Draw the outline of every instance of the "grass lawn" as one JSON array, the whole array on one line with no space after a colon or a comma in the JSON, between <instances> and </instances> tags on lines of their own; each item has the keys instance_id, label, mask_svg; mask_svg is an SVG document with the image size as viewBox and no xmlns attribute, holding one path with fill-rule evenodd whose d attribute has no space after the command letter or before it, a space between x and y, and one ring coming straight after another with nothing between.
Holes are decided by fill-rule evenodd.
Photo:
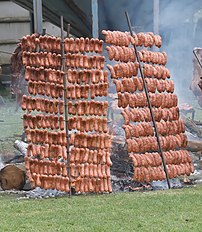
<instances>
[{"instance_id":1,"label":"grass lawn","mask_svg":"<svg viewBox=\"0 0 202 232\"><path fill-rule=\"evenodd\" d=\"M109 231L111 232L124 231L202 231L202 225L201 216L202 214L202 186L163 191L147 192L123 193L107 195L78 196L74 196L70 199L66 197L54 199L18 200L14 197L0 194L0 231L34 231L38 232L43 231L77 231L75 232L86 231L100 232Z\"/></svg>"},{"instance_id":2,"label":"grass lawn","mask_svg":"<svg viewBox=\"0 0 202 232\"><path fill-rule=\"evenodd\" d=\"M15 149L14 150L13 145L16 139L17 139L21 140L21 136L23 132L23 123L22 118L23 112L19 107L19 109L16 113L15 110L16 104L14 100L12 101L6 101L6 103L4 106L0 106L0 155L5 155L8 153L13 153Z\"/></svg>"}]
</instances>

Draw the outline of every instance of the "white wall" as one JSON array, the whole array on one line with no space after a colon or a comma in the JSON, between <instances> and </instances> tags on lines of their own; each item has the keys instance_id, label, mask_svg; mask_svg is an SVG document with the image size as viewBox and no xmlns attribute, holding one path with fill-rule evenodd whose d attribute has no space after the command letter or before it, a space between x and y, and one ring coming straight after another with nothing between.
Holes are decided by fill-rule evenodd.
<instances>
[{"instance_id":1,"label":"white wall","mask_svg":"<svg viewBox=\"0 0 202 232\"><path fill-rule=\"evenodd\" d=\"M15 50L16 46L19 42L20 38L25 35L30 34L31 30L30 21L31 23L30 15L29 11L28 11L14 3L10 1L0 1L0 50L6 51L8 52L12 52ZM51 35L60 36L60 29L54 25L48 22L44 22L43 24L43 28L46 28L46 32ZM9 64L10 62L10 56L12 55L4 54L0 52L0 65L3 64Z\"/></svg>"},{"instance_id":2,"label":"white wall","mask_svg":"<svg viewBox=\"0 0 202 232\"><path fill-rule=\"evenodd\" d=\"M13 52L15 48L17 43L19 43L19 39L24 35L28 33L30 33L30 17L29 12L12 2L8 1L0 1L0 50L6 51L9 52ZM10 63L10 55L2 53L0 53L0 64Z\"/></svg>"}]
</instances>

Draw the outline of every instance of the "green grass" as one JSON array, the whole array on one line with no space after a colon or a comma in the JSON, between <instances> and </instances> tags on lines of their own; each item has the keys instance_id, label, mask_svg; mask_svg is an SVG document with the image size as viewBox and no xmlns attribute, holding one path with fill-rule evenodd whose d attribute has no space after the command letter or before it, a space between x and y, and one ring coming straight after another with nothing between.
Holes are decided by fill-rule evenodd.
<instances>
[{"instance_id":1,"label":"green grass","mask_svg":"<svg viewBox=\"0 0 202 232\"><path fill-rule=\"evenodd\" d=\"M10 196L0 195L0 231L49 231L77 231L75 232L86 231L101 232L108 231L112 232L123 231L195 231L201 231L202 225L201 219L202 211L202 185L195 187L163 191L147 192L123 193L107 195L78 196L60 198L56 199L28 200L19 200Z\"/></svg>"},{"instance_id":2,"label":"green grass","mask_svg":"<svg viewBox=\"0 0 202 232\"><path fill-rule=\"evenodd\" d=\"M20 107L16 113L15 110L16 105L15 101L6 101L6 103L4 106L0 106L0 155L5 155L5 154L14 152L13 144L16 139L21 139L21 136L23 132L23 122L21 118L22 118L23 113Z\"/></svg>"}]
</instances>

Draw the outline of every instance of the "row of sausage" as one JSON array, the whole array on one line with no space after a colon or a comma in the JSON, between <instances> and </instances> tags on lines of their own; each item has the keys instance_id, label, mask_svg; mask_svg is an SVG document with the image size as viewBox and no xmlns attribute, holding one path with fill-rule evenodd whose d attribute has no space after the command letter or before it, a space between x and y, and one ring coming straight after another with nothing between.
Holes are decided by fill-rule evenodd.
<instances>
[{"instance_id":1,"label":"row of sausage","mask_svg":"<svg viewBox=\"0 0 202 232\"><path fill-rule=\"evenodd\" d=\"M127 144L128 152L131 153L131 152L138 153L142 153L150 151L158 151L159 149L156 137L150 136L146 136L148 137L144 137L129 139L126 140ZM185 148L187 145L187 138L185 134L184 133L180 133L180 134L173 135L161 136L159 138L161 146L164 151L175 150L178 148Z\"/></svg>"},{"instance_id":2,"label":"row of sausage","mask_svg":"<svg viewBox=\"0 0 202 232\"><path fill-rule=\"evenodd\" d=\"M152 120L150 111L151 110L147 107L143 108L137 108L129 109L127 108L123 109L121 113L124 119L124 124L128 125L131 122L129 121L136 122L151 122ZM154 108L152 109L155 121L158 122L162 121L160 120L167 121L174 121L179 119L179 108L177 107L173 107L169 108Z\"/></svg>"},{"instance_id":3,"label":"row of sausage","mask_svg":"<svg viewBox=\"0 0 202 232\"><path fill-rule=\"evenodd\" d=\"M69 99L78 99L82 98L86 99L90 96L91 99L94 99L96 97L107 96L108 94L108 83L97 83L99 84L95 84L87 85L89 84L83 85L68 85L67 89L66 90L66 97ZM28 84L28 92L33 95L35 96L37 95L41 95L50 97L55 98L63 98L64 96L64 86L62 85L57 84L48 82L34 81L29 81Z\"/></svg>"},{"instance_id":4,"label":"row of sausage","mask_svg":"<svg viewBox=\"0 0 202 232\"><path fill-rule=\"evenodd\" d=\"M32 34L32 35L23 36L21 42L22 46L22 50L27 51L35 51L39 49L44 51L61 52L61 39L60 37L50 36L44 35L36 36L36 34ZM98 39L90 38L92 39L80 37L82 38L74 38L70 37L72 38L65 38L64 41L64 46L65 52L77 53L79 52L83 53L84 52L91 52L102 53L103 43L103 41Z\"/></svg>"},{"instance_id":5,"label":"row of sausage","mask_svg":"<svg viewBox=\"0 0 202 232\"><path fill-rule=\"evenodd\" d=\"M104 82L108 83L108 72L103 70L94 69L90 70L86 69L79 70L75 69L68 69L67 74L67 79L69 83L73 84L77 83L78 84L84 83L85 84L89 84L91 83L96 84L100 82ZM25 80L30 81L35 81L48 82L56 84L63 84L64 72L62 71L50 68L39 67L39 68L31 66L26 66L25 73Z\"/></svg>"},{"instance_id":6,"label":"row of sausage","mask_svg":"<svg viewBox=\"0 0 202 232\"><path fill-rule=\"evenodd\" d=\"M123 93L126 92L133 93L137 91L143 91L144 89L143 81L142 78L138 77L133 77L135 78L124 78L121 80L114 80L114 82L116 86L116 91L119 92ZM159 79L161 80L149 78L145 78L145 80L148 92L154 93L157 91L160 93L164 92L173 93L174 91L174 82L171 80L165 80Z\"/></svg>"},{"instance_id":7,"label":"row of sausage","mask_svg":"<svg viewBox=\"0 0 202 232\"><path fill-rule=\"evenodd\" d=\"M166 179L165 173L161 165L157 167L136 167L134 170L134 174L133 179L140 182L150 182L154 180L156 181L158 180L162 180ZM180 163L182 164L174 165L170 165L172 164L167 165L168 176L170 179L175 178L179 176L187 174L185 175L189 176L189 175L194 172L194 167L192 163Z\"/></svg>"},{"instance_id":8,"label":"row of sausage","mask_svg":"<svg viewBox=\"0 0 202 232\"><path fill-rule=\"evenodd\" d=\"M155 35L151 32L147 33L140 32L136 34L134 31L132 37L131 34L128 32L114 31L106 30L102 30L102 33L105 37L105 42L112 45L121 46L127 46L127 48L130 44L138 46L150 47L154 46L161 47L162 43L161 37L159 35Z\"/></svg>"},{"instance_id":9,"label":"row of sausage","mask_svg":"<svg viewBox=\"0 0 202 232\"><path fill-rule=\"evenodd\" d=\"M128 106L132 108L143 107L147 107L148 105L148 103L146 95L144 92L139 93L135 93L131 94L127 92L122 93L118 92L118 107L126 108ZM176 94L166 93L149 93L150 102L152 107L160 108L169 108L176 107L178 103L178 99Z\"/></svg>"},{"instance_id":10,"label":"row of sausage","mask_svg":"<svg viewBox=\"0 0 202 232\"><path fill-rule=\"evenodd\" d=\"M122 127L125 131L125 135L126 139L128 139L134 137L138 138L141 137L150 136L154 136L154 131L152 123L148 122L142 122L142 123L123 125ZM186 132L185 131L185 128L183 120L177 120L173 121L166 121L156 122L156 126L158 131L158 134L163 136L168 135L173 135Z\"/></svg>"},{"instance_id":11,"label":"row of sausage","mask_svg":"<svg viewBox=\"0 0 202 232\"><path fill-rule=\"evenodd\" d=\"M136 167L140 167L145 166L143 167L155 166L153 167L162 165L162 159L159 153L157 152L155 152L151 153L147 152L143 154L130 154L129 156L132 160L135 168ZM176 150L171 150L169 151L163 152L164 157L166 165L167 164L173 164L175 165L183 163L192 163L192 160L188 151L186 150L180 150L174 151Z\"/></svg>"}]
</instances>

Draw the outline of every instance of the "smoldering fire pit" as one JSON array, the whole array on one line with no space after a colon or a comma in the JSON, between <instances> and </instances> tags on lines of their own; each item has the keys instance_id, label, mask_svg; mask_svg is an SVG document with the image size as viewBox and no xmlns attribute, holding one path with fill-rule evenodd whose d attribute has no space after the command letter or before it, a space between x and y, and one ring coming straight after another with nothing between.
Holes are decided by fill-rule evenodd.
<instances>
[{"instance_id":1,"label":"smoldering fire pit","mask_svg":"<svg viewBox=\"0 0 202 232\"><path fill-rule=\"evenodd\" d=\"M125 144L123 143L121 138L117 139L114 139L112 153L111 157L113 164L111 168L111 179L113 191L115 193L120 192L124 192L143 191L150 190L167 189L166 181L153 181L151 184L138 182L132 179L133 175L133 165L129 160L127 152L125 148ZM34 189L30 190L28 186L28 190L10 190L0 191L3 193L9 194L13 194L17 195L19 199L26 199L33 198L35 199L57 197L61 197L68 196L68 193L56 190L49 189L47 190L38 187ZM170 186L179 188L183 186L178 179L173 179ZM72 189L72 195L80 195L75 193L73 187ZM1 162L0 164L2 168L6 166Z\"/></svg>"}]
</instances>

